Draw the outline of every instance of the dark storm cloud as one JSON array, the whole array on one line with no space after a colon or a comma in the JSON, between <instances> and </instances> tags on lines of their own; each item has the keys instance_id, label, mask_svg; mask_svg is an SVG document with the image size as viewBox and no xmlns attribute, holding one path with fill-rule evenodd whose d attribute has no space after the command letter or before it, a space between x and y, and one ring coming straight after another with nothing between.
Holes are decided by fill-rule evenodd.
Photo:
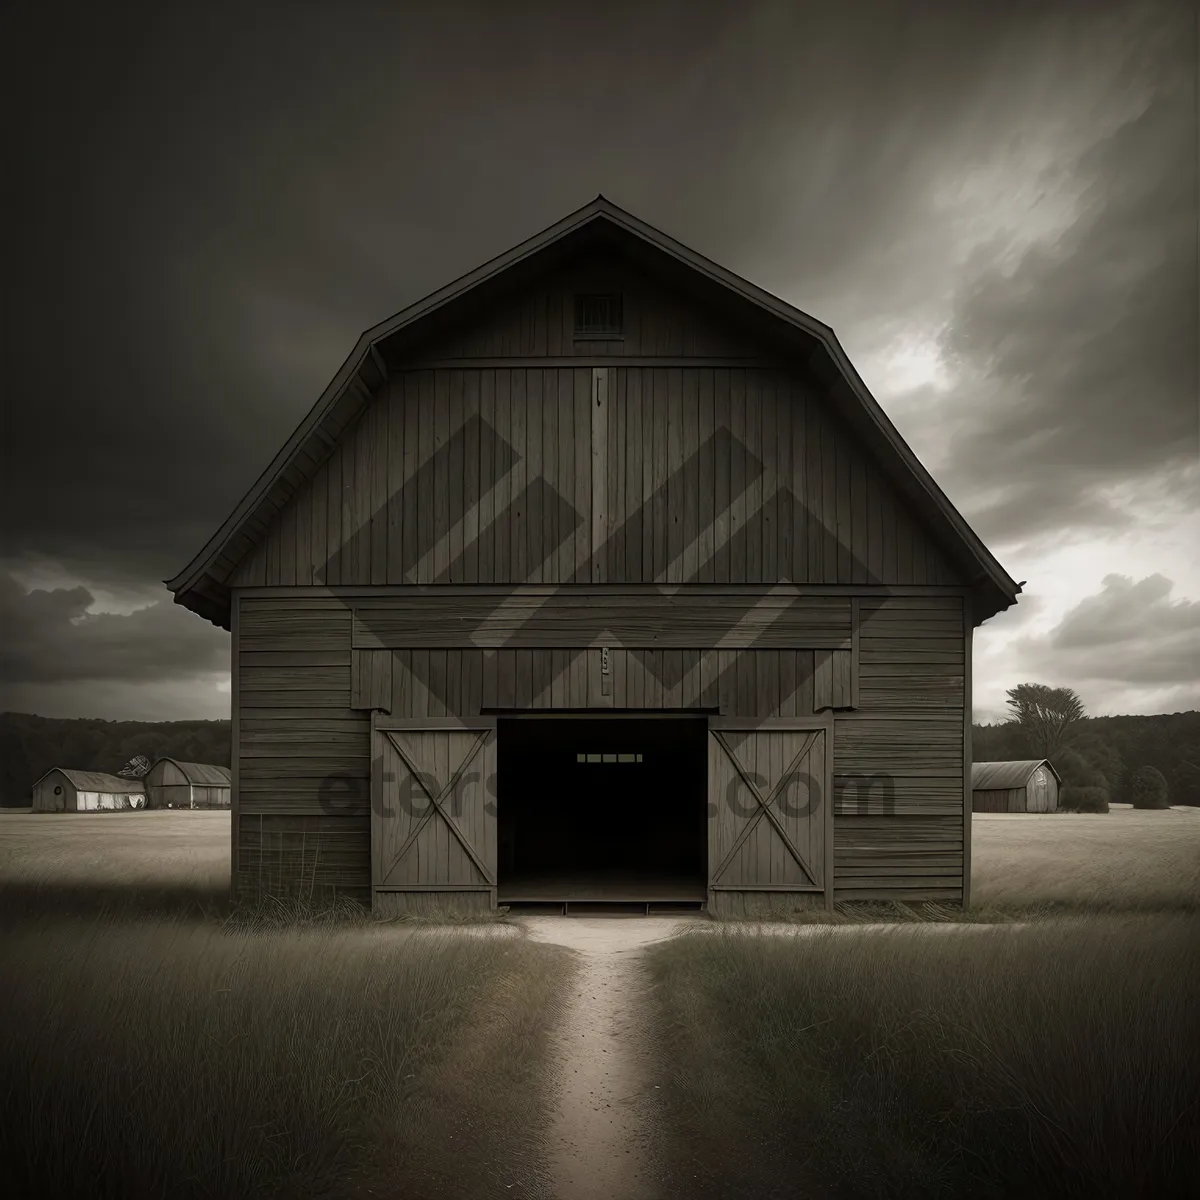
<instances>
[{"instance_id":1,"label":"dark storm cloud","mask_svg":"<svg viewBox=\"0 0 1200 1200\"><path fill-rule=\"evenodd\" d=\"M802 303L835 294L858 312L912 302L920 293L919 251L939 233L924 213L931 179L989 157L1061 79L1060 56L1081 42L1110 44L1117 26L1088 9L953 3L926 5L843 5L834 20L807 6L607 5L602 23L591 6L517 4L412 7L327 5L83 8L66 23L52 6L27 7L13 22L23 186L10 194L21 301L8 354L24 403L14 415L14 490L22 499L20 545L93 570L119 561L160 577L178 570L234 505L316 397L363 329L602 192L702 250Z\"/></svg>"},{"instance_id":2,"label":"dark storm cloud","mask_svg":"<svg viewBox=\"0 0 1200 1200\"><path fill-rule=\"evenodd\" d=\"M379 4L10 6L4 11L10 187L3 192L10 301L5 343L4 537L0 560L42 555L87 580L158 580L177 572L207 540L314 402L362 330L602 193L654 225L832 324L849 345L871 323L950 319L949 343L970 371L989 374L1005 405L968 415L944 482L983 534L997 537L1120 522L1121 511L1091 487L1182 461L1187 425L1178 397L1194 380L1194 291L1195 223L1184 220L1195 179L1195 104L1187 110L1189 4L1066 3L623 4ZM1011 276L995 271L986 245L961 281L936 193L979 171L1021 169L1023 142L1052 121L1071 135L1061 172L1091 184L1075 223L1048 251L1031 251ZM1149 86L1160 86L1146 115L1111 136L1090 135L1098 94ZM178 620L183 660L199 664L211 627L168 606L133 623ZM41 615L47 673L67 669Z\"/></svg>"},{"instance_id":3,"label":"dark storm cloud","mask_svg":"<svg viewBox=\"0 0 1200 1200\"><path fill-rule=\"evenodd\" d=\"M165 595L162 600L127 615L88 612L94 597L86 587L27 591L8 574L0 571L0 679L6 692L30 684L56 684L92 681L156 682L218 676L229 670L229 636L225 632L195 618Z\"/></svg>"},{"instance_id":4,"label":"dark storm cloud","mask_svg":"<svg viewBox=\"0 0 1200 1200\"><path fill-rule=\"evenodd\" d=\"M1182 38L1159 60L1161 73L1145 110L1083 153L1074 171L1085 186L1077 219L1055 244L1030 249L1011 273L987 264L958 296L947 340L959 356L999 385L952 446L947 482L968 494L992 494L972 515L981 535L1006 540L1057 530L1126 524L1131 516L1103 494L1106 489L1138 478L1162 481L1197 463L1200 347L1200 295L1198 158L1195 39Z\"/></svg>"},{"instance_id":5,"label":"dark storm cloud","mask_svg":"<svg viewBox=\"0 0 1200 1200\"><path fill-rule=\"evenodd\" d=\"M1055 680L1100 681L1136 687L1181 685L1196 691L1200 675L1200 603L1170 598L1174 583L1158 573L1136 582L1129 577L1114 574L1104 577L1101 591L1078 602L1045 637L1018 638L1013 647L1019 660Z\"/></svg>"}]
</instances>

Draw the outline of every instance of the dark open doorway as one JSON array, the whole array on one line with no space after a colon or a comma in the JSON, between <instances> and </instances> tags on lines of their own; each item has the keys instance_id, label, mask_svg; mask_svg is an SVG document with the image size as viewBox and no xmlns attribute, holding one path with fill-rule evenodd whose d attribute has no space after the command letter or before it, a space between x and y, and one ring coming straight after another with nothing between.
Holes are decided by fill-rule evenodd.
<instances>
[{"instance_id":1,"label":"dark open doorway","mask_svg":"<svg viewBox=\"0 0 1200 1200\"><path fill-rule=\"evenodd\" d=\"M498 899L501 904L582 902L699 903L707 894L707 723L704 718L615 716L499 719L498 724Z\"/></svg>"}]
</instances>

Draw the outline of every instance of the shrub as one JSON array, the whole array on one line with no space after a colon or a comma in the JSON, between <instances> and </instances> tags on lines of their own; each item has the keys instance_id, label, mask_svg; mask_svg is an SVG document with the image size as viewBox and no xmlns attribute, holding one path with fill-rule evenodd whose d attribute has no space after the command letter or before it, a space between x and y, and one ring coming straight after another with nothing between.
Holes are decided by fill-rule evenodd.
<instances>
[{"instance_id":1,"label":"shrub","mask_svg":"<svg viewBox=\"0 0 1200 1200\"><path fill-rule=\"evenodd\" d=\"M1083 786L1075 784L1064 784L1060 791L1059 800L1060 809L1073 812L1107 813L1109 809L1109 794L1105 788L1093 786Z\"/></svg>"},{"instance_id":2,"label":"shrub","mask_svg":"<svg viewBox=\"0 0 1200 1200\"><path fill-rule=\"evenodd\" d=\"M1059 774L1064 784L1084 788L1098 788L1108 792L1109 782L1102 771L1075 749L1068 748L1060 752L1052 759L1052 763Z\"/></svg>"},{"instance_id":3,"label":"shrub","mask_svg":"<svg viewBox=\"0 0 1200 1200\"><path fill-rule=\"evenodd\" d=\"M1161 772L1152 766L1142 766L1132 776L1130 788L1130 798L1135 808L1144 809L1164 809L1168 807L1168 792L1167 781Z\"/></svg>"},{"instance_id":4,"label":"shrub","mask_svg":"<svg viewBox=\"0 0 1200 1200\"><path fill-rule=\"evenodd\" d=\"M1109 792L1111 802L1121 799L1121 792L1125 782L1125 772L1121 754L1115 746L1096 733L1086 732L1072 739L1069 749L1079 755L1087 765L1104 776L1104 785ZM1082 783L1088 782L1083 780L1071 781ZM1092 786L1100 786L1093 782Z\"/></svg>"}]
</instances>

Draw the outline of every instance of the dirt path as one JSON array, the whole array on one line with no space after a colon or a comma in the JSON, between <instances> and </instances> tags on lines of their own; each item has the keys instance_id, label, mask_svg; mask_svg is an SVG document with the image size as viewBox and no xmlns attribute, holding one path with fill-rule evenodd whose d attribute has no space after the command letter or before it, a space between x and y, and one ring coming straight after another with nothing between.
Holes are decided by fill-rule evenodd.
<instances>
[{"instance_id":1,"label":"dirt path","mask_svg":"<svg viewBox=\"0 0 1200 1200\"><path fill-rule=\"evenodd\" d=\"M687 926L718 933L721 929L787 936L813 936L834 928L838 933L875 932L881 929L954 930L964 934L991 926L950 923L922 925L796 925L748 922L721 927L701 917L548 917L518 917L532 938L570 948L579 955L578 974L553 1039L558 1096L545 1152L553 1200L658 1200L678 1193L665 1178L668 1165L660 1151L658 1094L653 1083L646 1024L649 1005L640 988L636 964L641 949Z\"/></svg>"},{"instance_id":2,"label":"dirt path","mask_svg":"<svg viewBox=\"0 0 1200 1200\"><path fill-rule=\"evenodd\" d=\"M657 1111L646 1061L645 1005L638 993L636 957L641 948L674 932L688 918L604 917L531 917L521 919L533 938L566 946L580 954L579 973L555 1040L560 1091L555 1118L549 1133L548 1157L555 1200L655 1200L662 1169L653 1132Z\"/></svg>"}]
</instances>

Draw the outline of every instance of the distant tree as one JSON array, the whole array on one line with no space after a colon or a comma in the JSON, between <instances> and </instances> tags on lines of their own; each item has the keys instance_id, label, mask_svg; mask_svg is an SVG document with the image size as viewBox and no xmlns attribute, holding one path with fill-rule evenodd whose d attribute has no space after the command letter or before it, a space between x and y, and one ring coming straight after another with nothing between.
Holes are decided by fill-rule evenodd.
<instances>
[{"instance_id":1,"label":"distant tree","mask_svg":"<svg viewBox=\"0 0 1200 1200\"><path fill-rule=\"evenodd\" d=\"M1089 765L1102 774L1111 800L1116 801L1121 799L1125 769L1121 753L1108 739L1082 725L1079 732L1071 738L1064 751L1075 752Z\"/></svg>"},{"instance_id":2,"label":"distant tree","mask_svg":"<svg viewBox=\"0 0 1200 1200\"><path fill-rule=\"evenodd\" d=\"M999 724L973 727L972 748L973 760L977 762L1010 761L1032 757L1034 752L1025 729L1015 721L1008 721Z\"/></svg>"},{"instance_id":3,"label":"distant tree","mask_svg":"<svg viewBox=\"0 0 1200 1200\"><path fill-rule=\"evenodd\" d=\"M1182 747L1177 765L1171 779L1170 793L1175 802L1182 805L1200 806L1200 744Z\"/></svg>"},{"instance_id":4,"label":"distant tree","mask_svg":"<svg viewBox=\"0 0 1200 1200\"><path fill-rule=\"evenodd\" d=\"M1168 787L1166 779L1160 771L1151 766L1142 766L1131 777L1130 797L1134 807L1140 809L1164 809L1168 807Z\"/></svg>"},{"instance_id":5,"label":"distant tree","mask_svg":"<svg viewBox=\"0 0 1200 1200\"><path fill-rule=\"evenodd\" d=\"M1070 734L1087 716L1082 701L1071 688L1053 688L1043 684L1023 683L1007 691L1007 703L1015 720L1026 733L1037 756L1051 758L1065 743Z\"/></svg>"}]
</instances>

